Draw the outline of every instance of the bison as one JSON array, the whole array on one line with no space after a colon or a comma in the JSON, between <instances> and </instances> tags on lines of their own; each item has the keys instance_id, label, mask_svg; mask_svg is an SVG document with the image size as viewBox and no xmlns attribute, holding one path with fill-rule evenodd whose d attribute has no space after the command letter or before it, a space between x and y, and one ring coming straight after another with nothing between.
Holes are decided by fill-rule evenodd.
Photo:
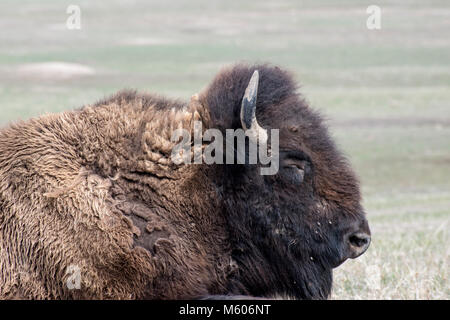
<instances>
[{"instance_id":1,"label":"bison","mask_svg":"<svg viewBox=\"0 0 450 320\"><path fill-rule=\"evenodd\" d=\"M94 104L59 114L50 114L24 122L12 124L0 131L0 299L176 299L248 297L268 298L278 296L306 299L322 299L329 297L332 286L332 270L349 258L355 258L365 252L370 242L370 232L362 205L358 180L346 159L336 147L320 115L311 109L301 95L291 73L269 64L252 65L238 64L221 71L207 88L186 103L127 90ZM191 130L194 121L201 121L204 128L253 130L265 134L270 129L279 129L279 171L273 175L260 175L261 164L176 164L170 156L175 143L171 137L174 130L181 127ZM260 79L250 80L256 69Z\"/></svg>"}]
</instances>

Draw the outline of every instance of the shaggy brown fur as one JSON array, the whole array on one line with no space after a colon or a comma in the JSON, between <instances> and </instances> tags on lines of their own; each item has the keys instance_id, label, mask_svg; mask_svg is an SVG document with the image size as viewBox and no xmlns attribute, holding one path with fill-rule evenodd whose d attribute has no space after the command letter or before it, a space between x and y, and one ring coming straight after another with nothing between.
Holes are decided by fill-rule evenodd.
<instances>
[{"instance_id":1,"label":"shaggy brown fur","mask_svg":"<svg viewBox=\"0 0 450 320\"><path fill-rule=\"evenodd\" d=\"M15 124L0 131L0 298L49 299L139 299L143 298L162 299L192 298L216 295L251 295L267 297L279 294L303 298L326 298L331 289L331 269L344 260L341 245L343 232L355 224L367 226L361 207L358 184L349 166L336 149L318 115L309 109L296 92L296 87L289 73L267 65L252 66L239 65L220 73L207 89L189 104L129 91L121 92L106 100L79 110L46 116ZM295 151L303 154L312 168L302 184L298 184L284 168L275 176L259 176L256 165L176 165L169 159L174 143L170 141L173 130L181 127L191 129L194 120L202 120L205 128L240 128L239 107L246 86L254 69L261 73L257 110L257 118L265 128L279 128L282 158ZM81 289L68 289L69 266L77 266L81 272Z\"/></svg>"}]
</instances>

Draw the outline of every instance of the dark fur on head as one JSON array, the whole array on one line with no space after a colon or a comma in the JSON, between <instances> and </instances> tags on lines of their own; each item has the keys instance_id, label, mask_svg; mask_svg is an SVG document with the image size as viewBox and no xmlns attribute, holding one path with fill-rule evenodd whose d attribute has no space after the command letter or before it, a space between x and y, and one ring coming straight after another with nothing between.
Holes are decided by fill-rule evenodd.
<instances>
[{"instance_id":1,"label":"dark fur on head","mask_svg":"<svg viewBox=\"0 0 450 320\"><path fill-rule=\"evenodd\" d=\"M252 295L265 296L281 292L300 298L324 298L329 295L332 283L332 268L341 263L344 258L343 236L354 224L367 226L361 206L358 182L350 167L331 139L320 115L309 108L306 102L297 92L298 88L290 73L269 65L237 65L220 73L202 96L202 101L210 110L213 127L224 129L241 127L239 115L243 93L254 70L258 70L260 75L256 112L258 122L266 129L280 129L280 171L274 176L260 176L256 165L225 165L224 192L224 204L233 250L233 257L240 267L239 276L230 285L230 289L239 292L244 288ZM285 165L284 161L292 156L306 162L305 178L300 184L292 180L292 168Z\"/></svg>"}]
</instances>

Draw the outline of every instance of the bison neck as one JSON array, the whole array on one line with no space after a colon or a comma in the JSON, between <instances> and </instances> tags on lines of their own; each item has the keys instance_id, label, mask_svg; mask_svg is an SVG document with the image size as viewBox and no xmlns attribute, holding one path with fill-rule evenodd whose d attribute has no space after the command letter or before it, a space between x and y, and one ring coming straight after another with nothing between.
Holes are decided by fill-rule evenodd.
<instances>
[{"instance_id":1,"label":"bison neck","mask_svg":"<svg viewBox=\"0 0 450 320\"><path fill-rule=\"evenodd\" d=\"M323 299L328 297L331 291L332 275L331 270L324 268L319 264L311 263L308 256L301 257L293 255L287 246L277 237L276 224L280 214L277 205L278 199L272 199L274 193L258 187L258 180L246 178L246 174L233 171L232 178L225 179L223 202L225 218L228 225L228 232L232 249L231 255L238 267L236 272L229 282L229 290L237 294L249 294L253 296L272 297L290 297L300 299Z\"/></svg>"}]
</instances>

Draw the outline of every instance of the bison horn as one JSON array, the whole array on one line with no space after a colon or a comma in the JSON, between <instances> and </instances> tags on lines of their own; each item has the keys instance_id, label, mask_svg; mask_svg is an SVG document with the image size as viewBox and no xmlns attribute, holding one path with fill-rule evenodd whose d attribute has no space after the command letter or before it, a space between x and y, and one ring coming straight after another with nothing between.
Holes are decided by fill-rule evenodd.
<instances>
[{"instance_id":1,"label":"bison horn","mask_svg":"<svg viewBox=\"0 0 450 320\"><path fill-rule=\"evenodd\" d=\"M250 140L257 143L259 137L259 142L264 144L267 143L268 138L267 131L258 124L256 117L256 106L258 86L259 78L259 73L256 69L253 74L245 91L241 106L241 110L240 114L241 122L242 126Z\"/></svg>"}]
</instances>

